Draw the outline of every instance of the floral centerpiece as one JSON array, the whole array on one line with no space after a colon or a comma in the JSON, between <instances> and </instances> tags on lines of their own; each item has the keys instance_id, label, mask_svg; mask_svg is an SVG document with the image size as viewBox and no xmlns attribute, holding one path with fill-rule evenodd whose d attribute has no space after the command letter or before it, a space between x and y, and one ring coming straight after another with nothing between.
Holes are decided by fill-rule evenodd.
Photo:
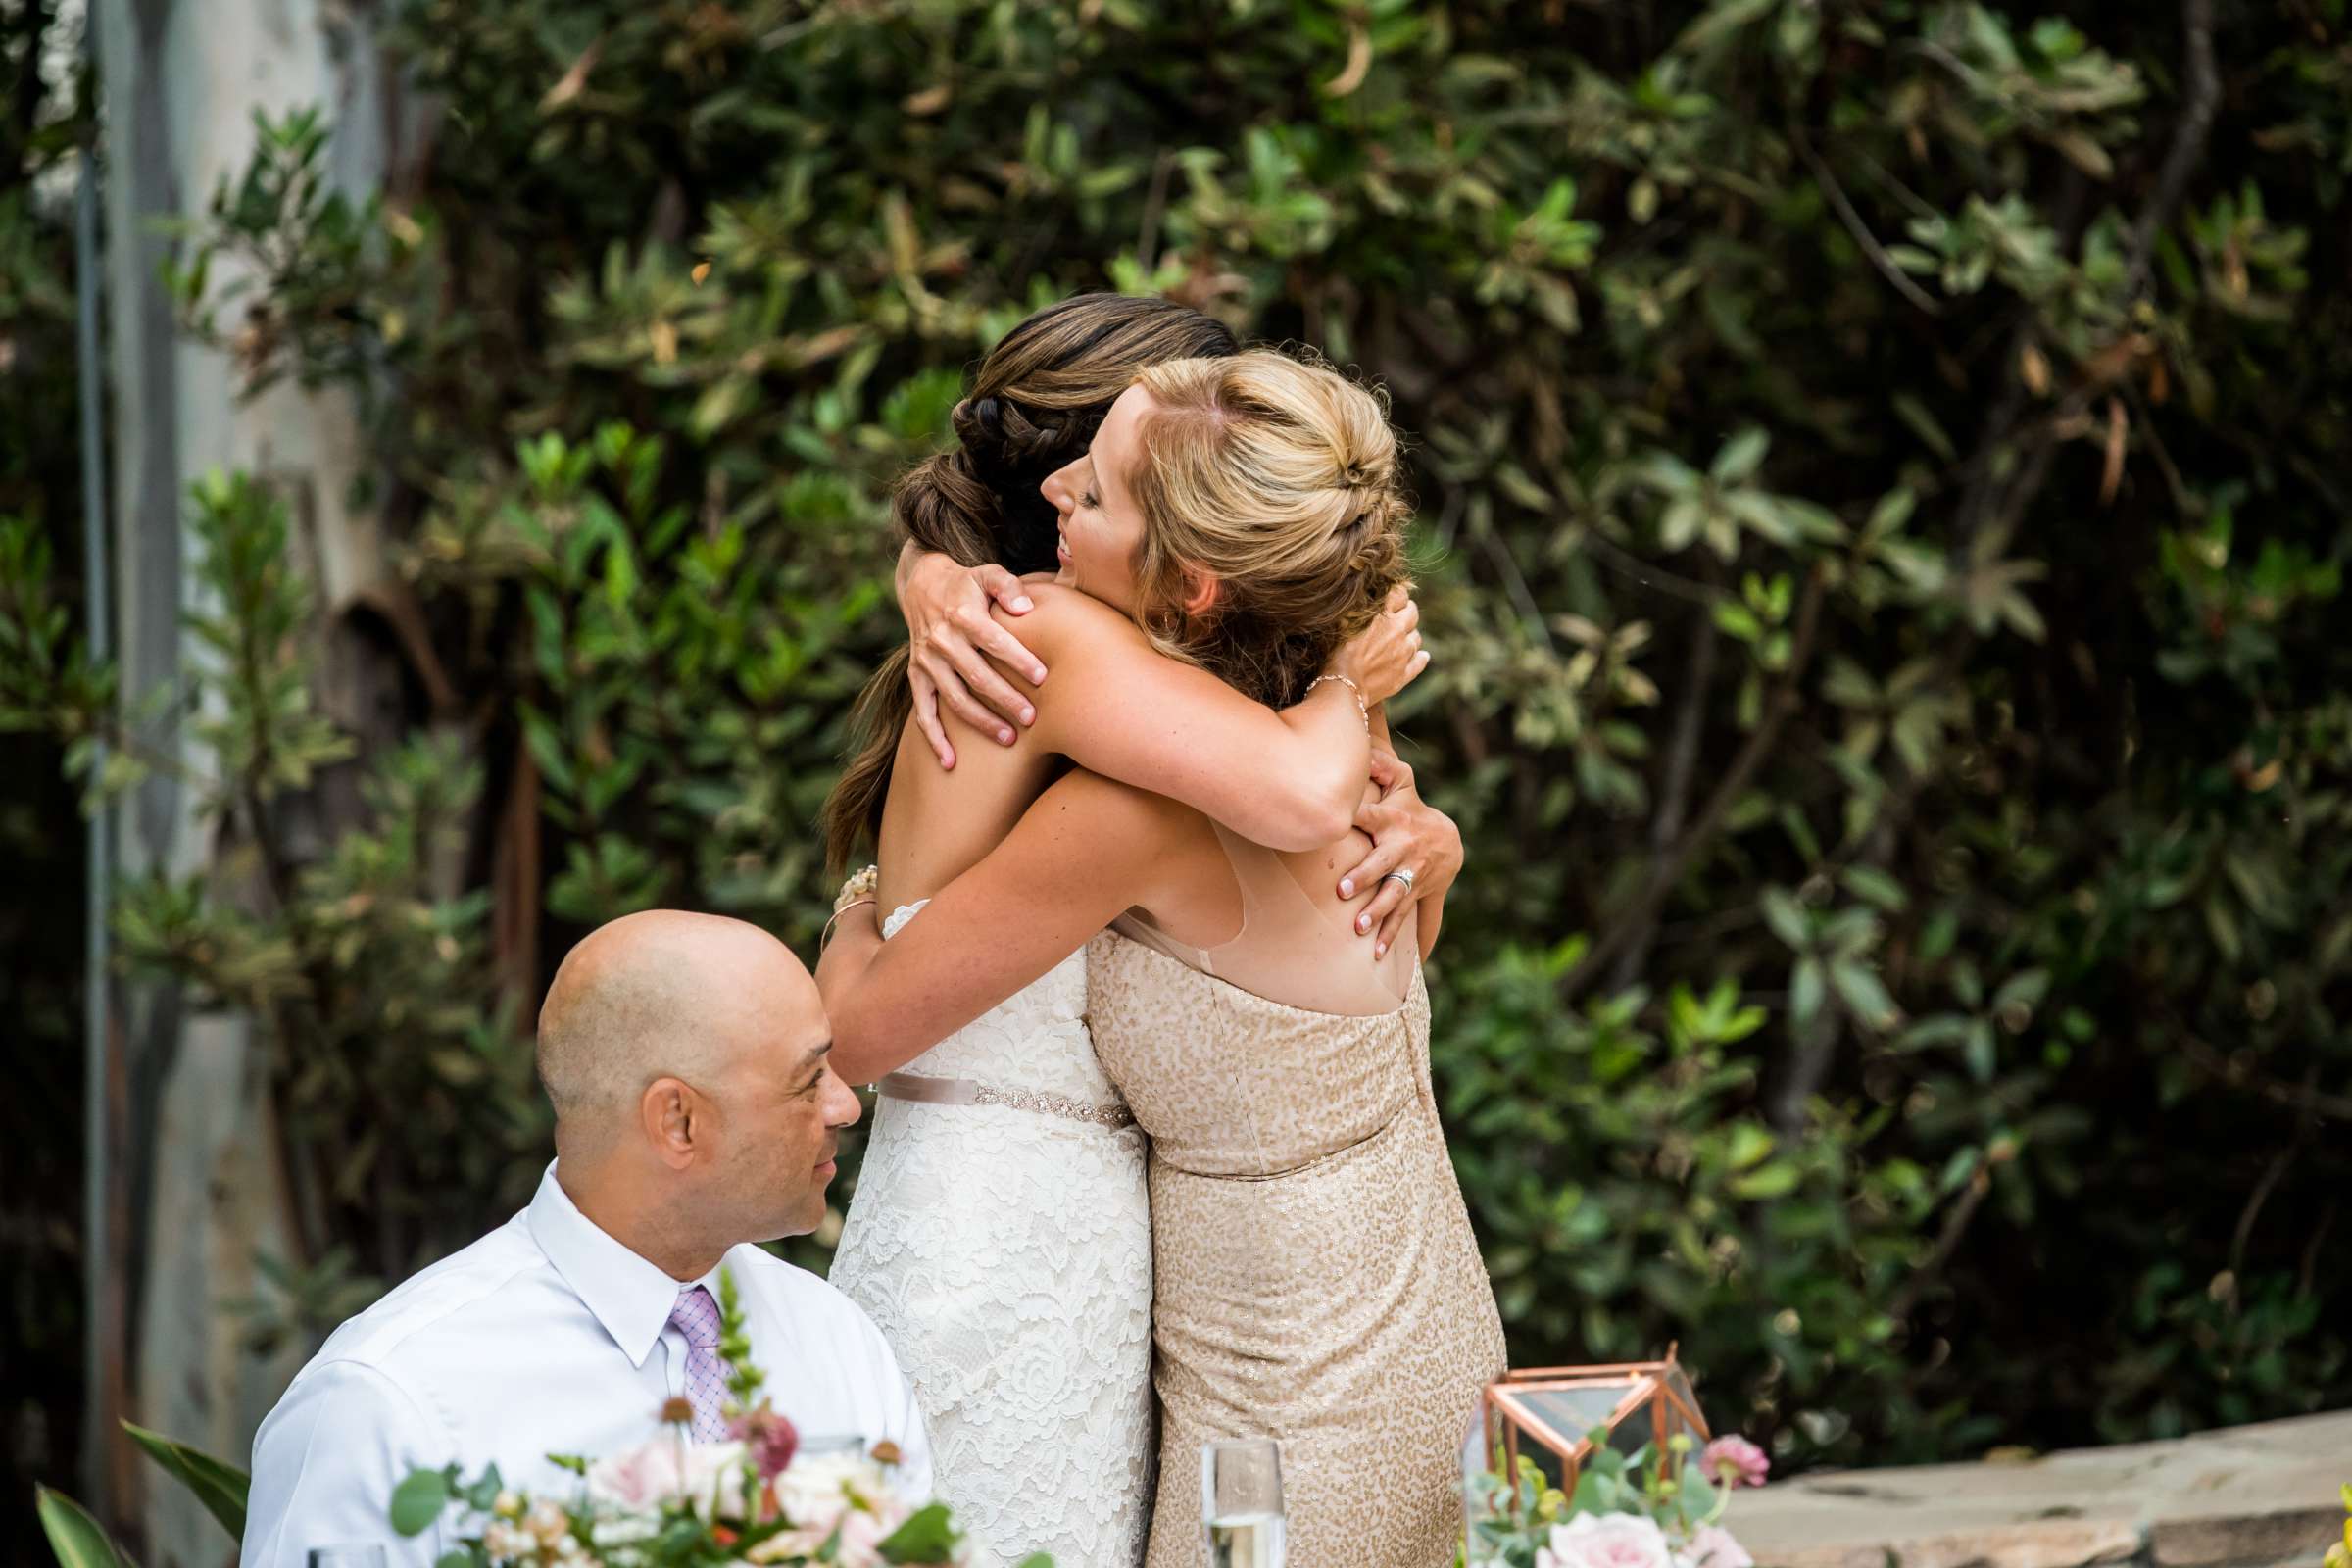
<instances>
[{"instance_id":1,"label":"floral centerpiece","mask_svg":"<svg viewBox=\"0 0 2352 1568\"><path fill-rule=\"evenodd\" d=\"M698 1444L691 1438L692 1407L675 1397L662 1408L663 1432L635 1450L599 1459L550 1456L582 1481L569 1502L507 1488L495 1467L468 1481L455 1468L414 1472L394 1491L390 1522L403 1537L415 1537L454 1510L461 1520L462 1541L435 1568L724 1568L737 1564L951 1568L963 1560L958 1534L946 1503L909 1501L894 1488L895 1446L804 1445L791 1423L759 1394L765 1376L753 1360L736 1285L723 1269L719 1278L720 1356L727 1368L729 1441ZM1051 1559L1039 1554L1020 1568L1054 1568Z\"/></svg>"},{"instance_id":2,"label":"floral centerpiece","mask_svg":"<svg viewBox=\"0 0 2352 1568\"><path fill-rule=\"evenodd\" d=\"M1456 1560L1470 1568L1753 1568L1752 1559L1721 1523L1737 1487L1762 1485L1770 1463L1759 1447L1740 1436L1718 1438L1694 1455L1691 1438L1675 1437L1663 1463L1645 1447L1628 1455L1611 1448L1599 1433L1572 1496L1552 1488L1532 1458L1521 1457L1514 1477L1494 1470L1470 1478L1466 1546Z\"/></svg>"}]
</instances>

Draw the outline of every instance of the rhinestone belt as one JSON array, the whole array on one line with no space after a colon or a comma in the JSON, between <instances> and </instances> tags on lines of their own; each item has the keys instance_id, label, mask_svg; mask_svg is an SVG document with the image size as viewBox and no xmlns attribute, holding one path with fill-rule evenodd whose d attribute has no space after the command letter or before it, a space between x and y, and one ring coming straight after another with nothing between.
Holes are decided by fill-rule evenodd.
<instances>
[{"instance_id":1,"label":"rhinestone belt","mask_svg":"<svg viewBox=\"0 0 2352 1568\"><path fill-rule=\"evenodd\" d=\"M940 1078L900 1072L886 1075L875 1088L884 1097L925 1103L996 1105L1071 1119L1119 1130L1135 1125L1131 1111L1122 1104L1102 1105L1052 1093L1001 1088L964 1079Z\"/></svg>"}]
</instances>

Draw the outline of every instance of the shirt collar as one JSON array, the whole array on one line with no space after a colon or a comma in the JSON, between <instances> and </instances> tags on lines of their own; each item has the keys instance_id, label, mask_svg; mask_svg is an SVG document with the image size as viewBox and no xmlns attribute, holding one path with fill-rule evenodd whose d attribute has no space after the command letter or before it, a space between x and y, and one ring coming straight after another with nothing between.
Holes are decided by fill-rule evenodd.
<instances>
[{"instance_id":1,"label":"shirt collar","mask_svg":"<svg viewBox=\"0 0 2352 1568\"><path fill-rule=\"evenodd\" d=\"M682 1284L603 1230L577 1208L557 1178L557 1164L551 1162L526 1214L530 1233L556 1270L589 1309L635 1367L642 1367L667 1323Z\"/></svg>"}]
</instances>

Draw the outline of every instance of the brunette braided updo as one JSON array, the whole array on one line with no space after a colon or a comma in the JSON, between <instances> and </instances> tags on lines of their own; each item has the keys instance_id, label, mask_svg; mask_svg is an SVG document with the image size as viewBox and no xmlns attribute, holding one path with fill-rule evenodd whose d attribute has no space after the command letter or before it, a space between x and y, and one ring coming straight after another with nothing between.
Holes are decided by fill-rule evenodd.
<instances>
[{"instance_id":1,"label":"brunette braided updo","mask_svg":"<svg viewBox=\"0 0 2352 1568\"><path fill-rule=\"evenodd\" d=\"M1161 299L1085 293L1043 308L1019 322L983 357L950 420L957 443L915 466L901 479L892 499L900 538L970 567L994 562L1018 574L1055 569L1056 514L1038 489L1046 477L1086 451L1114 400L1150 366L1166 361L1231 355L1240 348L1230 329L1200 312ZM902 646L871 676L853 714L854 751L822 812L829 860L838 870L878 823L900 736L911 710L906 650Z\"/></svg>"}]
</instances>

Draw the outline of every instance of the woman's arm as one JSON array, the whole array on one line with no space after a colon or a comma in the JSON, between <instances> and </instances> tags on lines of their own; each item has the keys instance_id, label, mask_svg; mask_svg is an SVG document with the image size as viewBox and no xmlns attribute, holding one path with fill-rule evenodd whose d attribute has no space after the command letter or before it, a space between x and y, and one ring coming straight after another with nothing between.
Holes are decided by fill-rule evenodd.
<instances>
[{"instance_id":1,"label":"woman's arm","mask_svg":"<svg viewBox=\"0 0 2352 1568\"><path fill-rule=\"evenodd\" d=\"M1348 831L1367 777L1371 742L1363 708L1400 690L1428 661L1419 648L1418 612L1406 596L1334 658L1331 671L1355 681L1354 689L1333 679L1316 685L1302 701L1279 712L1250 700L1202 669L1165 658L1122 614L1072 590L1038 588L1038 611L1023 623L1030 642L1058 670L1050 693L1038 692L1035 739L1095 772L1190 805L1250 841L1282 852L1324 848Z\"/></svg>"},{"instance_id":2,"label":"woman's arm","mask_svg":"<svg viewBox=\"0 0 2352 1568\"><path fill-rule=\"evenodd\" d=\"M1052 969L1130 906L1150 902L1160 888L1188 813L1165 799L1077 771L1049 787L997 849L936 895L894 938L882 941L871 905L849 910L817 966L816 978L833 1029L834 1070L852 1083L866 1083L896 1069Z\"/></svg>"}]
</instances>

